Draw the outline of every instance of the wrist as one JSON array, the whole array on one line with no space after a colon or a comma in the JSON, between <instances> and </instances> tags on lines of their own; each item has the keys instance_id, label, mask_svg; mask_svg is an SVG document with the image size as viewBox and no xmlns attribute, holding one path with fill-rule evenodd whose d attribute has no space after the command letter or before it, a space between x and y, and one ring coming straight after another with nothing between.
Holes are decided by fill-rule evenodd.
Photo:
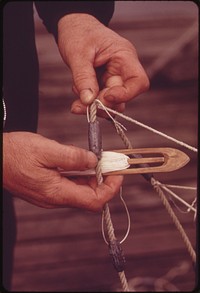
<instances>
[{"instance_id":1,"label":"wrist","mask_svg":"<svg viewBox=\"0 0 200 293\"><path fill-rule=\"evenodd\" d=\"M91 23L97 23L103 25L99 20L92 15L91 14L83 13L73 13L65 15L59 19L58 24L58 30L61 29L61 31L63 27L67 26L67 29L70 30L75 26L76 27L85 26L85 25L89 27Z\"/></svg>"},{"instance_id":2,"label":"wrist","mask_svg":"<svg viewBox=\"0 0 200 293\"><path fill-rule=\"evenodd\" d=\"M80 31L90 33L97 26L102 26L104 25L100 22L93 16L89 14L83 13L74 13L63 16L59 21L58 24L58 43L62 38L64 39L68 42L72 40L80 37Z\"/></svg>"}]
</instances>

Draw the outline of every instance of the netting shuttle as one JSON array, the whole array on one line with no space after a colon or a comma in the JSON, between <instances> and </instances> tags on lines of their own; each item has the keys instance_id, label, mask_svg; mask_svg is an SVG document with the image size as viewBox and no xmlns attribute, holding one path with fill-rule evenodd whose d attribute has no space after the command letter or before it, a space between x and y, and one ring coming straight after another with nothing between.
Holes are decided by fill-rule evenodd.
<instances>
[{"instance_id":1,"label":"netting shuttle","mask_svg":"<svg viewBox=\"0 0 200 293\"><path fill-rule=\"evenodd\" d=\"M187 164L190 160L188 156L183 152L177 149L163 147L165 148L149 148L127 149L122 149L110 151L103 151L102 156L99 162L101 165L103 175L120 175L143 174L148 173L169 172L177 170L181 168ZM88 169L90 170L78 171L71 171L59 170L62 175L67 177L74 176L84 176L95 175L95 169Z\"/></svg>"}]
</instances>

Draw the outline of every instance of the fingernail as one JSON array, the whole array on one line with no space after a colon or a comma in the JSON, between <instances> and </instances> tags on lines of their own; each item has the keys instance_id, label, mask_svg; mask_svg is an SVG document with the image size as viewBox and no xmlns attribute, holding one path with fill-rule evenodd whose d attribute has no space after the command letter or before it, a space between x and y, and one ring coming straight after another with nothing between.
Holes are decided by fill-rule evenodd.
<instances>
[{"instance_id":1,"label":"fingernail","mask_svg":"<svg viewBox=\"0 0 200 293\"><path fill-rule=\"evenodd\" d=\"M104 97L107 101L114 102L115 101L115 97L111 95L106 96Z\"/></svg>"},{"instance_id":2,"label":"fingernail","mask_svg":"<svg viewBox=\"0 0 200 293\"><path fill-rule=\"evenodd\" d=\"M97 165L98 161L97 157L96 156L93 152L89 151L88 152L88 168L93 168Z\"/></svg>"},{"instance_id":3,"label":"fingernail","mask_svg":"<svg viewBox=\"0 0 200 293\"><path fill-rule=\"evenodd\" d=\"M87 105L91 104L93 102L94 98L94 94L91 89L85 89L81 91L80 94L80 98L83 103Z\"/></svg>"}]
</instances>

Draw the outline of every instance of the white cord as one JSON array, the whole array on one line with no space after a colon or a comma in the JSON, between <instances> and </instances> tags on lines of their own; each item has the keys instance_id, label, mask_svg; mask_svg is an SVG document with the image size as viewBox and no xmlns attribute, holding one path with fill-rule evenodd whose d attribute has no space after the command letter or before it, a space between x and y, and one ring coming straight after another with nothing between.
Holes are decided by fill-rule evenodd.
<instances>
[{"instance_id":1,"label":"white cord","mask_svg":"<svg viewBox=\"0 0 200 293\"><path fill-rule=\"evenodd\" d=\"M6 105L4 99L5 98L2 98L3 106L4 113L3 122L3 126L5 126L5 124L7 116Z\"/></svg>"},{"instance_id":2,"label":"white cord","mask_svg":"<svg viewBox=\"0 0 200 293\"><path fill-rule=\"evenodd\" d=\"M101 109L105 109L110 112L121 117L126 120L149 130L152 132L164 137L174 142L191 150L195 152L198 152L198 149L185 143L174 138L168 135L144 124L134 119L116 111L111 109L105 106L103 108L100 102L98 106ZM100 101L98 100L97 100L98 102Z\"/></svg>"},{"instance_id":3,"label":"white cord","mask_svg":"<svg viewBox=\"0 0 200 293\"><path fill-rule=\"evenodd\" d=\"M127 227L127 231L125 235L121 241L120 242L121 245L126 239L127 238L130 231L130 223L131 223L130 219L130 215L126 204L122 196L122 187L120 187L120 198L125 208L127 216L127 223L128 221ZM104 227L104 211L102 214L102 234L104 241L107 245L109 244L105 236Z\"/></svg>"}]
</instances>

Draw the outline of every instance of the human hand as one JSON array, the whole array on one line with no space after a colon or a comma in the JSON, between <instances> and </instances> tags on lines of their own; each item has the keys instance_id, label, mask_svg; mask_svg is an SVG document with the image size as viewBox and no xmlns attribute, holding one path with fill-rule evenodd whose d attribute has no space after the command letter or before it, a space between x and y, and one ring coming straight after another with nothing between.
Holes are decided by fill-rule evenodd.
<instances>
[{"instance_id":1,"label":"human hand","mask_svg":"<svg viewBox=\"0 0 200 293\"><path fill-rule=\"evenodd\" d=\"M72 103L71 112L78 114L82 114L86 112L86 108L97 96L102 101L104 105L121 112L125 109L125 103L148 89L149 85L149 80L142 66L139 61L135 48L130 42L102 24L95 18L88 14L75 13L64 16L58 21L58 44L61 55L63 59L69 66L72 72L74 84L72 89L80 98Z\"/></svg>"},{"instance_id":2,"label":"human hand","mask_svg":"<svg viewBox=\"0 0 200 293\"><path fill-rule=\"evenodd\" d=\"M110 200L118 191L122 183L123 176L107 176L102 184L98 186L95 177L88 178L70 179L61 176L57 169L59 167L66 170L84 170L94 168L97 163L97 158L92 152L72 146L68 146L60 144L56 141L45 138L40 135L27 132L12 132L3 134L3 187L15 195L37 206L45 208L72 207L95 211L101 210L104 204Z\"/></svg>"}]
</instances>

